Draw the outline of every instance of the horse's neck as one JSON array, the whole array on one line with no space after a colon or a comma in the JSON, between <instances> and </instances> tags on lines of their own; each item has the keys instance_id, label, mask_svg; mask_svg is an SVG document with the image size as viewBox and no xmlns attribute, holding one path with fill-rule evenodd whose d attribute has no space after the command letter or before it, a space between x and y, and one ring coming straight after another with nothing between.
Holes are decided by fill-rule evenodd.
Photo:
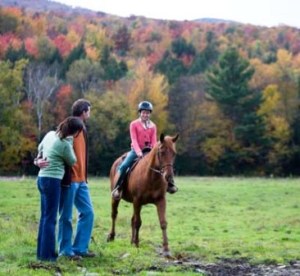
<instances>
[{"instance_id":1,"label":"horse's neck","mask_svg":"<svg viewBox=\"0 0 300 276\"><path fill-rule=\"evenodd\" d=\"M149 152L148 156L148 160L147 163L148 163L150 168L157 168L159 166L157 158L157 148L155 147Z\"/></svg>"}]
</instances>

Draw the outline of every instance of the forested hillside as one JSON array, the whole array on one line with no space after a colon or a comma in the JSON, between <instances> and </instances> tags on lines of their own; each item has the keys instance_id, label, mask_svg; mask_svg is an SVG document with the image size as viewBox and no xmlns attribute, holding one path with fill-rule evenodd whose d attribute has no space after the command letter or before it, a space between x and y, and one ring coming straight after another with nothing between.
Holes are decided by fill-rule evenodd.
<instances>
[{"instance_id":1,"label":"forested hillside","mask_svg":"<svg viewBox=\"0 0 300 276\"><path fill-rule=\"evenodd\" d=\"M159 133L180 134L176 170L179 175L299 175L300 131L300 29L280 25L272 28L228 22L175 21L157 20L133 16L126 18L80 9L75 9L48 1L11 1L5 0L0 7L0 174L31 174L37 172L32 163L38 143L46 132L54 128L64 118L69 115L72 102L82 96L92 102L92 111L88 126L89 130L90 174L107 175L114 158L129 149L129 138L128 123L137 116L137 103L145 98L154 104L153 120L157 123Z\"/></svg>"}]
</instances>

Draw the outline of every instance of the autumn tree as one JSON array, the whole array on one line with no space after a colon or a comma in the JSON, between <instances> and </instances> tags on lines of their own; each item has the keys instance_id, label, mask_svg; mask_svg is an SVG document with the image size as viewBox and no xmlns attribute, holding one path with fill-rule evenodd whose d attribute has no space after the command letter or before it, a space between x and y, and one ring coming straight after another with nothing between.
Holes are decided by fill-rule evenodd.
<instances>
[{"instance_id":1,"label":"autumn tree","mask_svg":"<svg viewBox=\"0 0 300 276\"><path fill-rule=\"evenodd\" d=\"M107 45L103 49L101 56L100 63L103 69L103 79L106 81L116 81L125 76L128 70L127 65L127 64L123 61L118 62L111 54L110 49Z\"/></svg>"},{"instance_id":2,"label":"autumn tree","mask_svg":"<svg viewBox=\"0 0 300 276\"><path fill-rule=\"evenodd\" d=\"M114 47L117 52L120 56L125 56L128 51L130 50L131 36L128 29L126 25L122 25L122 26L118 28L115 34L113 35Z\"/></svg>"},{"instance_id":3,"label":"autumn tree","mask_svg":"<svg viewBox=\"0 0 300 276\"><path fill-rule=\"evenodd\" d=\"M137 115L137 107L139 102L143 100L147 100L152 102L154 110L152 116L153 121L157 124L158 131L161 132L167 129L167 113L166 109L168 101L168 84L165 77L160 74L156 74L151 71L145 59L140 59L135 66L135 73L131 80L131 85L128 91L128 101L131 108L131 115L133 120Z\"/></svg>"},{"instance_id":4,"label":"autumn tree","mask_svg":"<svg viewBox=\"0 0 300 276\"><path fill-rule=\"evenodd\" d=\"M67 71L68 71L70 67L73 62L80 59L84 59L86 57L86 53L82 42L81 42L74 48L73 48L69 55L63 60L62 69L61 67L60 77L64 79L65 79Z\"/></svg>"},{"instance_id":5,"label":"autumn tree","mask_svg":"<svg viewBox=\"0 0 300 276\"><path fill-rule=\"evenodd\" d=\"M89 153L90 169L94 174L107 176L109 173L110 167L114 160L125 152L127 152L130 147L129 125L130 121L130 108L124 94L113 91L107 91L102 94L100 94L94 91L87 93L86 97L92 104L92 115L88 122L89 132L88 130L89 138Z\"/></svg>"},{"instance_id":6,"label":"autumn tree","mask_svg":"<svg viewBox=\"0 0 300 276\"><path fill-rule=\"evenodd\" d=\"M196 54L195 48L192 44L187 42L184 38L180 37L172 41L171 49L166 51L162 59L156 64L155 69L159 72L167 76L170 84L175 83L179 77L187 74L190 66Z\"/></svg>"},{"instance_id":7,"label":"autumn tree","mask_svg":"<svg viewBox=\"0 0 300 276\"><path fill-rule=\"evenodd\" d=\"M67 73L66 78L68 83L71 84L77 94L76 97L82 97L90 90L101 90L101 87L103 87L103 77L104 73L99 63L92 61L88 59L80 59L73 62L70 67L69 71Z\"/></svg>"},{"instance_id":8,"label":"autumn tree","mask_svg":"<svg viewBox=\"0 0 300 276\"><path fill-rule=\"evenodd\" d=\"M209 31L206 34L206 45L204 49L200 52L196 54L192 64L191 65L189 69L189 74L192 75L202 72L203 72L217 61L219 54L218 48L218 44L216 36L213 32Z\"/></svg>"},{"instance_id":9,"label":"autumn tree","mask_svg":"<svg viewBox=\"0 0 300 276\"><path fill-rule=\"evenodd\" d=\"M45 111L45 107L50 98L58 88L60 84L60 80L58 79L57 68L54 66L50 66L50 67L43 63L32 63L27 66L25 79L26 83L26 88L27 100L32 103L36 114L37 119L38 133L38 139L40 140L43 129L43 116Z\"/></svg>"},{"instance_id":10,"label":"autumn tree","mask_svg":"<svg viewBox=\"0 0 300 276\"><path fill-rule=\"evenodd\" d=\"M291 133L291 129L284 115L284 106L281 99L281 94L278 90L278 87L275 85L269 85L263 92L263 100L258 110L258 114L263 118L266 128L265 135L270 142L270 150L268 151L266 169L270 173L279 175L283 173L282 168L283 170L282 164L286 163L289 158L290 150Z\"/></svg>"},{"instance_id":11,"label":"autumn tree","mask_svg":"<svg viewBox=\"0 0 300 276\"><path fill-rule=\"evenodd\" d=\"M18 18L12 14L0 8L0 35L6 33L10 33L8 32L14 33L16 30L18 26Z\"/></svg>"},{"instance_id":12,"label":"autumn tree","mask_svg":"<svg viewBox=\"0 0 300 276\"><path fill-rule=\"evenodd\" d=\"M11 45L7 50L5 55L5 59L10 61L14 63L15 62L18 60L23 59L28 59L31 57L27 54L24 43L22 43L22 46L18 49L14 49Z\"/></svg>"},{"instance_id":13,"label":"autumn tree","mask_svg":"<svg viewBox=\"0 0 300 276\"><path fill-rule=\"evenodd\" d=\"M23 168L23 162L30 162L30 154L35 148L35 142L32 136L34 136L35 132L30 116L22 104L22 100L24 96L22 91L23 83L23 72L26 65L26 60L20 60L13 64L9 62L0 62L0 99L1 97L0 107L0 174L7 173L23 173L25 172L20 170Z\"/></svg>"}]
</instances>

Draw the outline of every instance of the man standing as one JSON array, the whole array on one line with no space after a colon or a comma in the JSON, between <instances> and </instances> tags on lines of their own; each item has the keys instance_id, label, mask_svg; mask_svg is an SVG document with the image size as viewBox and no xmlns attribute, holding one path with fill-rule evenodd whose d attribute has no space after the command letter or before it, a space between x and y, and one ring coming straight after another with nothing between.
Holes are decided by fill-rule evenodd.
<instances>
[{"instance_id":1,"label":"man standing","mask_svg":"<svg viewBox=\"0 0 300 276\"><path fill-rule=\"evenodd\" d=\"M59 251L59 256L66 256L71 258L86 257L93 257L96 255L88 250L92 232L94 219L94 213L89 190L87 183L87 178L88 148L86 127L74 138L73 148L78 161L69 169L62 182L62 187L60 200L59 213L58 245ZM75 101L72 107L72 115L78 117L84 122L90 117L90 110L91 106L90 102L84 99L80 99ZM74 236L74 240L72 240L73 235L72 218L73 204L77 208L78 214L76 232Z\"/></svg>"}]
</instances>

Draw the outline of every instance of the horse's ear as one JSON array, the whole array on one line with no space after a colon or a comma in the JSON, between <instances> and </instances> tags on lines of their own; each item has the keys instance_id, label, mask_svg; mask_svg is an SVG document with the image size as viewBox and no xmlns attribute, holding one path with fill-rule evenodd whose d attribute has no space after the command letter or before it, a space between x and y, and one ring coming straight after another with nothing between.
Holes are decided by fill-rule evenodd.
<instances>
[{"instance_id":1,"label":"horse's ear","mask_svg":"<svg viewBox=\"0 0 300 276\"><path fill-rule=\"evenodd\" d=\"M164 133L161 133L160 138L160 142L163 143L165 137Z\"/></svg>"},{"instance_id":2,"label":"horse's ear","mask_svg":"<svg viewBox=\"0 0 300 276\"><path fill-rule=\"evenodd\" d=\"M179 136L179 134L177 134L173 137L172 138L173 143L175 143L177 140Z\"/></svg>"}]
</instances>

